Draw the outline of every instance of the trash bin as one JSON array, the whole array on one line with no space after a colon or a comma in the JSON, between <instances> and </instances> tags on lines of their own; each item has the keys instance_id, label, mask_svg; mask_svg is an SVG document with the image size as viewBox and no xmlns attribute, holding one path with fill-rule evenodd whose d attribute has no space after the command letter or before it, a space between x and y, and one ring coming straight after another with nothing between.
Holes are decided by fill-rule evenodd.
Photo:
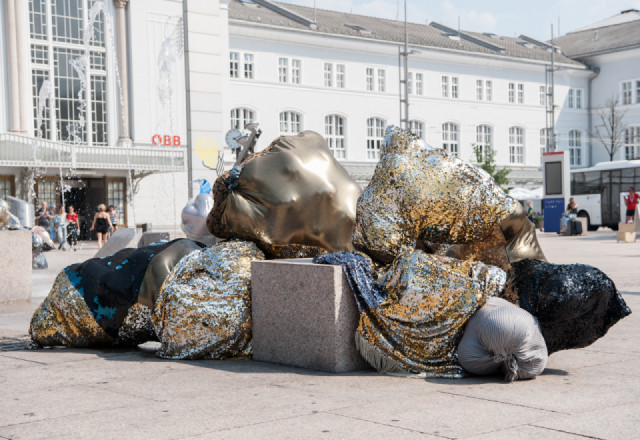
<instances>
[{"instance_id":1,"label":"trash bin","mask_svg":"<svg viewBox=\"0 0 640 440\"><path fill-rule=\"evenodd\" d=\"M136 224L136 229L141 229L142 231L142 233L149 232L152 230L152 226L151 223L143 223L139 224Z\"/></svg>"}]
</instances>

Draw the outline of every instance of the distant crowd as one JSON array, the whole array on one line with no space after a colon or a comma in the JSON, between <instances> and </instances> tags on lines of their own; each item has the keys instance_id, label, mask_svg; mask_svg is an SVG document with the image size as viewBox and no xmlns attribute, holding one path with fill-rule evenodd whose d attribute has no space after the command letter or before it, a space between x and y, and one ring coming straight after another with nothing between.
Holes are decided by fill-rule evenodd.
<instances>
[{"instance_id":1,"label":"distant crowd","mask_svg":"<svg viewBox=\"0 0 640 440\"><path fill-rule=\"evenodd\" d=\"M56 240L59 243L58 250L76 250L79 238L79 234L81 225L79 217L73 205L60 205L56 207L48 206L47 202L43 201L40 208L35 212L35 224L43 228L50 236L52 240ZM107 208L105 204L100 204L97 211L94 216L90 231L95 231L98 240L98 244L100 248L108 241L109 236L116 231L119 220L118 214L112 204Z\"/></svg>"}]
</instances>

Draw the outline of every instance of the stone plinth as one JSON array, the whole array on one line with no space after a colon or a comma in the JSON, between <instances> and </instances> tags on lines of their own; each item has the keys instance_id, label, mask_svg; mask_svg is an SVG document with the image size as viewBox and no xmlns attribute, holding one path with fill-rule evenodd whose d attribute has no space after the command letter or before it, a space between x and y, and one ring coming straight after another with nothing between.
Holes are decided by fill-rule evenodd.
<instances>
[{"instance_id":1,"label":"stone plinth","mask_svg":"<svg viewBox=\"0 0 640 440\"><path fill-rule=\"evenodd\" d=\"M138 249L139 248L158 242L166 242L170 241L170 234L167 232L144 232L141 237L137 245Z\"/></svg>"},{"instance_id":2,"label":"stone plinth","mask_svg":"<svg viewBox=\"0 0 640 440\"><path fill-rule=\"evenodd\" d=\"M141 229L127 228L118 228L109 238L107 242L93 257L97 258L111 255L125 248L137 248L142 234Z\"/></svg>"},{"instance_id":3,"label":"stone plinth","mask_svg":"<svg viewBox=\"0 0 640 440\"><path fill-rule=\"evenodd\" d=\"M30 301L32 293L32 234L30 230L18 230L14 231L0 230L0 303L19 301Z\"/></svg>"},{"instance_id":4,"label":"stone plinth","mask_svg":"<svg viewBox=\"0 0 640 440\"><path fill-rule=\"evenodd\" d=\"M252 277L253 360L263 361L336 373L369 368L355 347L354 337L359 317L359 313L351 290L340 266L312 264L310 259L258 261L252 263Z\"/></svg>"}]
</instances>

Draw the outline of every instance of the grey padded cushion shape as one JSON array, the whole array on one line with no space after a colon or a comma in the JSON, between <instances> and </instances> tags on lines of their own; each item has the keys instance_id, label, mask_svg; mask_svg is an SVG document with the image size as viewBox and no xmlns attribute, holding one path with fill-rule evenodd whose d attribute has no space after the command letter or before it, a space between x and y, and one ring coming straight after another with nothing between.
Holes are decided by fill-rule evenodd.
<instances>
[{"instance_id":1,"label":"grey padded cushion shape","mask_svg":"<svg viewBox=\"0 0 640 440\"><path fill-rule=\"evenodd\" d=\"M479 375L491 374L503 369L506 373L505 379L510 382L519 379L531 379L543 372L548 358L547 348L536 319L528 312L500 298L490 296L484 306L479 309L468 322L467 327L458 347L458 359L463 368L471 373Z\"/></svg>"}]
</instances>

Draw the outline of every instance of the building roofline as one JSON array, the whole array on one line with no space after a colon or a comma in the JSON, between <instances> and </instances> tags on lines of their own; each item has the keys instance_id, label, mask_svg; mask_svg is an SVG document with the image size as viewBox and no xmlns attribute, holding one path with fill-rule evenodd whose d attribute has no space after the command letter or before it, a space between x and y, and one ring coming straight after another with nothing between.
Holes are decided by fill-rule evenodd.
<instances>
[{"instance_id":1,"label":"building roofline","mask_svg":"<svg viewBox=\"0 0 640 440\"><path fill-rule=\"evenodd\" d=\"M354 40L359 42L383 44L390 46L397 47L403 43L390 40L368 38L359 36L330 33L319 33L309 29L301 29L269 24L253 22L239 19L229 18L228 23L242 26L248 28L262 28L294 33L303 33L311 36ZM548 64L549 62L545 60L539 60L531 58L518 57L501 54L491 54L426 45L411 43L409 47L424 50L473 57L481 57L493 59L498 61L513 62L543 66ZM571 64L560 61L555 62L556 65L577 70L590 70L589 66L580 61L571 59L577 64Z\"/></svg>"}]
</instances>

